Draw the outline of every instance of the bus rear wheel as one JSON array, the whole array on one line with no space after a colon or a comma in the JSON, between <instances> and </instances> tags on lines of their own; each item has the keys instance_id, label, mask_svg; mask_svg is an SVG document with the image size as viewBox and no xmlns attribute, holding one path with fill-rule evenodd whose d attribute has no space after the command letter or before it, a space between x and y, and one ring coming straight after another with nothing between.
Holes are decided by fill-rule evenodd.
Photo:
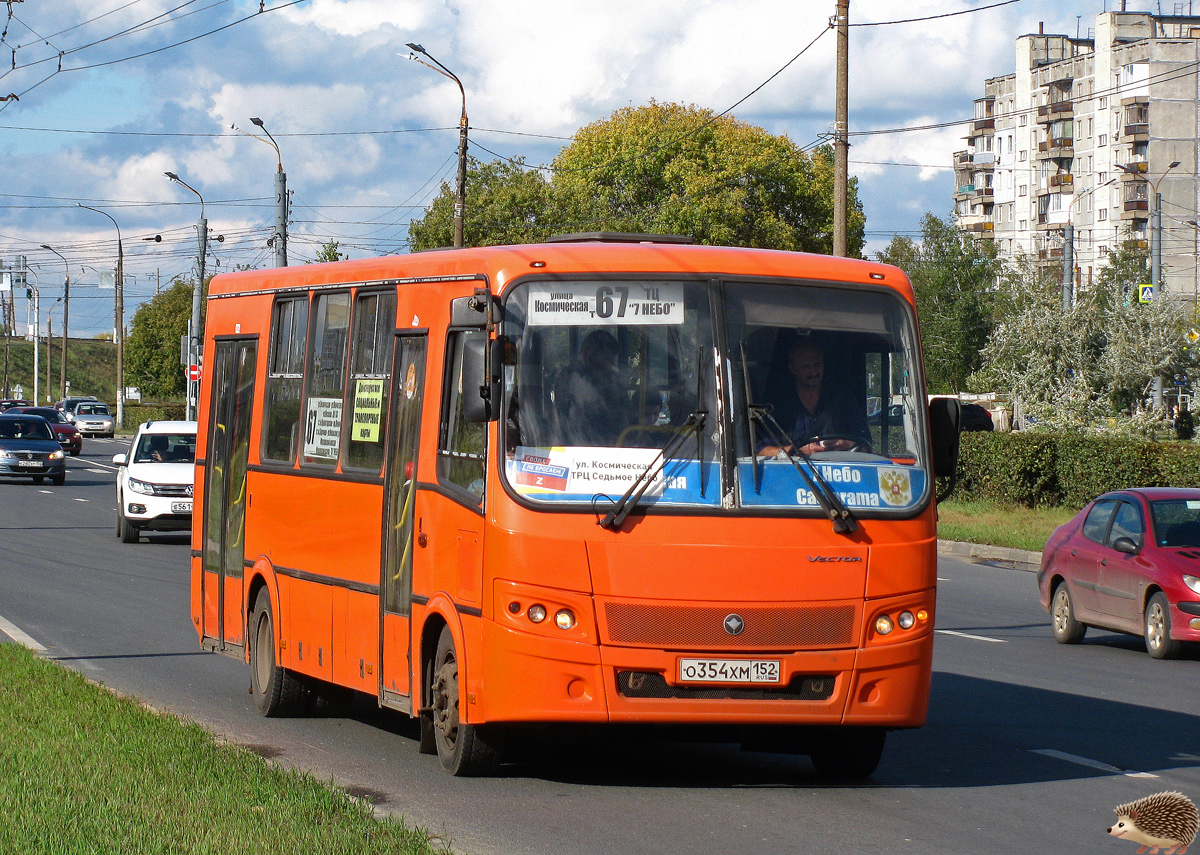
<instances>
[{"instance_id":1,"label":"bus rear wheel","mask_svg":"<svg viewBox=\"0 0 1200 855\"><path fill-rule=\"evenodd\" d=\"M264 587L257 596L250 623L250 655L251 689L256 706L262 715L269 717L289 715L297 711L306 695L303 683L289 670L278 665L276 661L274 633L270 599L267 591Z\"/></svg>"},{"instance_id":2,"label":"bus rear wheel","mask_svg":"<svg viewBox=\"0 0 1200 855\"><path fill-rule=\"evenodd\" d=\"M835 780L853 780L869 777L876 769L881 759L887 731L878 727L834 727L819 736L810 754L814 766L823 777Z\"/></svg>"},{"instance_id":3,"label":"bus rear wheel","mask_svg":"<svg viewBox=\"0 0 1200 855\"><path fill-rule=\"evenodd\" d=\"M432 681L429 694L434 742L441 765L454 776L478 776L492 774L499 765L502 734L495 726L472 725L464 722L460 716L460 689L458 659L452 635L448 627L444 627L438 641L432 672Z\"/></svg>"}]
</instances>

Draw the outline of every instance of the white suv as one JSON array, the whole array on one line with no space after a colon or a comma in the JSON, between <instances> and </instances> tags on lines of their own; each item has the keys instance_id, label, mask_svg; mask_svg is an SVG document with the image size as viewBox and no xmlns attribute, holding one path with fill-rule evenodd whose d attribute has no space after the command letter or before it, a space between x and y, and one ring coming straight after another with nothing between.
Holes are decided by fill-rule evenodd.
<instances>
[{"instance_id":1,"label":"white suv","mask_svg":"<svg viewBox=\"0 0 1200 855\"><path fill-rule=\"evenodd\" d=\"M115 454L112 462L118 466L116 482L117 513L116 518L116 535L125 543L138 542L142 530L171 531L190 530L192 518L195 450L197 429L196 421L161 421L146 423L140 426L127 454Z\"/></svg>"}]
</instances>

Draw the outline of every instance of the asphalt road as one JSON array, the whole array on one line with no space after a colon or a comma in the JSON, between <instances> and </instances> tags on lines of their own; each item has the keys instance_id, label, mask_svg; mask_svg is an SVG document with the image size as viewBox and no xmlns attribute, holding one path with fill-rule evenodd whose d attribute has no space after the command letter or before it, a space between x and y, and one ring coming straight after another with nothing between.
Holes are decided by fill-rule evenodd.
<instances>
[{"instance_id":1,"label":"asphalt road","mask_svg":"<svg viewBox=\"0 0 1200 855\"><path fill-rule=\"evenodd\" d=\"M71 459L64 487L0 481L0 634L46 648L44 654L155 707L186 716L274 761L307 769L445 836L460 853L749 853L816 852L1096 853L1133 851L1130 844L1105 837L1116 804L1173 789L1200 800L1200 652L1179 661L1157 662L1146 656L1139 639L1091 630L1080 647L1061 647L1051 640L1048 617L1038 607L1033 573L942 558L931 713L923 729L891 734L882 764L870 782L852 787L822 783L805 757L743 752L733 745L672 744L605 738L539 744L492 779L453 779L430 757L417 754L414 728L404 718L377 710L370 699L359 699L348 717L260 719L250 702L247 669L233 660L201 652L188 616L187 538L156 534L140 544L123 545L115 538L112 454L125 448L121 442L86 440L83 457Z\"/></svg>"}]
</instances>

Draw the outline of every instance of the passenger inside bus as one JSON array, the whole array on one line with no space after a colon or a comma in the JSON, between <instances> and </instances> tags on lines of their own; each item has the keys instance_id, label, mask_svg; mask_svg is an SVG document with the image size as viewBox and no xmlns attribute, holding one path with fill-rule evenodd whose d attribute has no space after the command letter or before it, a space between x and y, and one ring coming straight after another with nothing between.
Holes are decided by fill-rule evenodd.
<instances>
[{"instance_id":1,"label":"passenger inside bus","mask_svg":"<svg viewBox=\"0 0 1200 855\"><path fill-rule=\"evenodd\" d=\"M767 384L766 397L772 408L772 417L794 442L799 444L799 452L808 455L823 451L870 450L870 432L864 408L847 389L826 383L824 346L810 337L797 337L786 350L786 371L774 368ZM759 457L777 456L784 450L793 451L793 445L776 446L763 439L757 451Z\"/></svg>"},{"instance_id":2,"label":"passenger inside bus","mask_svg":"<svg viewBox=\"0 0 1200 855\"><path fill-rule=\"evenodd\" d=\"M615 446L624 429L636 420L627 391L627 383L618 366L620 349L616 338L607 330L594 330L586 336L581 344L578 358L558 381L554 394L560 426L561 441L572 446Z\"/></svg>"}]
</instances>

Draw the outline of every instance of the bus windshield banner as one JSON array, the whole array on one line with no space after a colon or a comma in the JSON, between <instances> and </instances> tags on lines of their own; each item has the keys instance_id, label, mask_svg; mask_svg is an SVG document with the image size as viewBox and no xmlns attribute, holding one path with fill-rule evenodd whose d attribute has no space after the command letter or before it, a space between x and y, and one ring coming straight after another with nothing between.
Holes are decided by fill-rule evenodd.
<instances>
[{"instance_id":1,"label":"bus windshield banner","mask_svg":"<svg viewBox=\"0 0 1200 855\"><path fill-rule=\"evenodd\" d=\"M926 478L924 470L914 466L814 462L815 468L848 508L855 509L904 510L915 507L923 498ZM739 478L742 488L741 503L748 506L795 507L818 507L818 503L806 481L788 461L768 461L760 464L760 488L755 492L753 466L745 460L739 463Z\"/></svg>"},{"instance_id":2,"label":"bus windshield banner","mask_svg":"<svg viewBox=\"0 0 1200 855\"><path fill-rule=\"evenodd\" d=\"M679 283L616 283L608 284L563 282L552 285L532 285L528 291L527 322L529 326L678 325L684 323L684 286Z\"/></svg>"}]
</instances>

